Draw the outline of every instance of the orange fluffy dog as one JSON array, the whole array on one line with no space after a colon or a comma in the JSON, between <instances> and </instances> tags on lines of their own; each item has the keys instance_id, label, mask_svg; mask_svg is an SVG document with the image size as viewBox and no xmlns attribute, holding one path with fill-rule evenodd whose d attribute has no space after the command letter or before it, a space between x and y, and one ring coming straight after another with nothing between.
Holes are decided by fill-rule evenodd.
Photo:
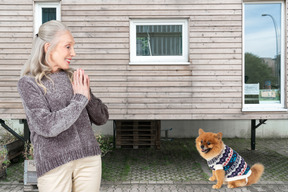
<instances>
[{"instance_id":1,"label":"orange fluffy dog","mask_svg":"<svg viewBox=\"0 0 288 192\"><path fill-rule=\"evenodd\" d=\"M258 182L264 170L264 166L261 164L256 164L251 167L251 169L241 156L232 149L224 144L222 140L222 133L217 133L205 132L201 129L199 129L199 135L196 139L196 145L197 149L202 157L207 160L209 166L212 170L212 177L208 178L211 182L217 180L217 184L212 186L215 189L220 189L224 182L228 182L228 188L234 188L238 187L247 186Z\"/></svg>"}]
</instances>

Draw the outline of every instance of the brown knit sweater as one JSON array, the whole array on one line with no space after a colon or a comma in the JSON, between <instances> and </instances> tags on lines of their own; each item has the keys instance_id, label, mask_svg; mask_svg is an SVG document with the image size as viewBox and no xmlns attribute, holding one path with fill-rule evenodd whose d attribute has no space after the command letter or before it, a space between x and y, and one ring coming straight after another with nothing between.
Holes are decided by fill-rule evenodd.
<instances>
[{"instance_id":1,"label":"brown knit sweater","mask_svg":"<svg viewBox=\"0 0 288 192\"><path fill-rule=\"evenodd\" d=\"M34 77L26 76L22 77L18 83L18 91L22 99L31 135L31 141L34 147L34 158L36 161L36 168L38 177L51 170L70 161L90 156L100 155L101 151L99 145L96 140L91 126L91 122L100 125L105 124L109 117L107 106L103 104L101 100L97 98L91 93L91 97L90 102L83 94L74 94L72 85L65 71L61 71L48 75L54 82L44 77L41 81L47 89L47 93L45 95L43 88L37 85Z\"/></svg>"}]
</instances>

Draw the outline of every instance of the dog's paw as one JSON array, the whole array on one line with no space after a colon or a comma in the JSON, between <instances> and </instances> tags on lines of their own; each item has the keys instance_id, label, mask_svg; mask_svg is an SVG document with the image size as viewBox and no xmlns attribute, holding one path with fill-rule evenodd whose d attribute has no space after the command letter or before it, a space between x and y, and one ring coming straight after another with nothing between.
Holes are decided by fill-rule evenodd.
<instances>
[{"instance_id":1,"label":"dog's paw","mask_svg":"<svg viewBox=\"0 0 288 192\"><path fill-rule=\"evenodd\" d=\"M212 188L215 189L220 189L221 187L221 185L217 184L215 185L213 185Z\"/></svg>"},{"instance_id":2,"label":"dog's paw","mask_svg":"<svg viewBox=\"0 0 288 192\"><path fill-rule=\"evenodd\" d=\"M209 178L209 181L215 181L216 179L217 178L213 176Z\"/></svg>"},{"instance_id":3,"label":"dog's paw","mask_svg":"<svg viewBox=\"0 0 288 192\"><path fill-rule=\"evenodd\" d=\"M228 184L227 187L230 188L234 188L236 187L232 184Z\"/></svg>"}]
</instances>

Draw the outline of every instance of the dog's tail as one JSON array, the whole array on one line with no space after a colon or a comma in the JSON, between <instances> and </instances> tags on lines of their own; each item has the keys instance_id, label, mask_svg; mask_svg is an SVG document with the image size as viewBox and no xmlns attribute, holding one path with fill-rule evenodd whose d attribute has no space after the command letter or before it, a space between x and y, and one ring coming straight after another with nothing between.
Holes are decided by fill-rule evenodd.
<instances>
[{"instance_id":1,"label":"dog's tail","mask_svg":"<svg viewBox=\"0 0 288 192\"><path fill-rule=\"evenodd\" d=\"M257 163L255 164L251 167L252 174L251 172L251 174L248 178L248 181L247 186L250 185L257 183L262 175L264 171L264 166L262 164L258 163Z\"/></svg>"}]
</instances>

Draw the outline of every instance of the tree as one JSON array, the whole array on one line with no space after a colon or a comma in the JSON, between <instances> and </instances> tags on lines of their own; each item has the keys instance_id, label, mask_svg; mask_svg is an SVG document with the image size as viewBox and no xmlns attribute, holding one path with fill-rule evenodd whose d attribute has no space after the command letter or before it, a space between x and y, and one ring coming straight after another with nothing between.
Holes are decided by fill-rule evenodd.
<instances>
[{"instance_id":1,"label":"tree","mask_svg":"<svg viewBox=\"0 0 288 192\"><path fill-rule=\"evenodd\" d=\"M245 83L250 84L256 83L260 83L260 88L264 89L265 81L270 81L271 83L271 87L278 88L277 79L274 74L272 68L267 65L263 59L251 53L245 53Z\"/></svg>"}]
</instances>

